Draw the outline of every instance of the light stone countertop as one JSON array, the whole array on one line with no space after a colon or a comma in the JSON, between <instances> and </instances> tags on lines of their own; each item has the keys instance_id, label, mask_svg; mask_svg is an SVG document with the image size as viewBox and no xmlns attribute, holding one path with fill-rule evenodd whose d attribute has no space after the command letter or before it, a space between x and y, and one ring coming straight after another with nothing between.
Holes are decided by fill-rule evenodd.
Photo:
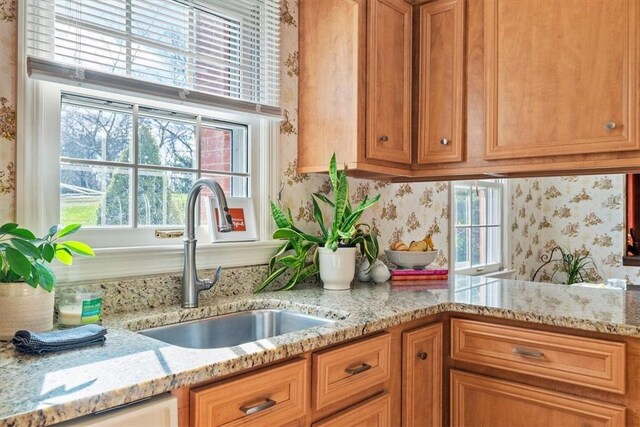
<instances>
[{"instance_id":1,"label":"light stone countertop","mask_svg":"<svg viewBox=\"0 0 640 427\"><path fill-rule=\"evenodd\" d=\"M43 356L19 355L11 344L0 344L0 425L17 426L38 426L51 424L138 400L180 387L191 385L265 363L275 361L440 312L461 312L620 335L640 337L640 292L587 288L499 279L459 276L452 276L446 289L393 288L389 285L357 284L349 291L323 291L318 284L286 292L221 296L214 301L203 297L208 305L189 310L173 305L105 315L104 324L109 330L104 347L95 347ZM254 308L282 308L335 319L334 323L230 348L205 350L179 348L132 332L145 328Z\"/></svg>"}]
</instances>

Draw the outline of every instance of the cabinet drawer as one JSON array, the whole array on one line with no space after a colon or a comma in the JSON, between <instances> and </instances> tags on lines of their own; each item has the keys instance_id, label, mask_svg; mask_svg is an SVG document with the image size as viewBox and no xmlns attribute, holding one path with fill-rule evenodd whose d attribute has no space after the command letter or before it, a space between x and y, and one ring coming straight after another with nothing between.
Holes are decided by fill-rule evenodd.
<instances>
[{"instance_id":1,"label":"cabinet drawer","mask_svg":"<svg viewBox=\"0 0 640 427\"><path fill-rule=\"evenodd\" d=\"M384 393L345 410L327 418L312 424L312 427L341 427L345 426L356 427L386 427L391 426L391 400L388 393Z\"/></svg>"},{"instance_id":2,"label":"cabinet drawer","mask_svg":"<svg viewBox=\"0 0 640 427\"><path fill-rule=\"evenodd\" d=\"M216 426L284 425L305 415L307 391L305 377L305 360L299 360L253 373L212 385L200 387L192 390L190 394L192 421L192 425L209 427Z\"/></svg>"},{"instance_id":3,"label":"cabinet drawer","mask_svg":"<svg viewBox=\"0 0 640 427\"><path fill-rule=\"evenodd\" d=\"M480 426L518 426L537 427L558 426L625 427L626 409L620 406L524 385L509 381L498 380L483 376L452 370L451 375L451 427Z\"/></svg>"},{"instance_id":4,"label":"cabinet drawer","mask_svg":"<svg viewBox=\"0 0 640 427\"><path fill-rule=\"evenodd\" d=\"M451 319L452 356L454 360L477 363L488 366L618 393L625 393L625 360L626 348L624 343L620 343L549 332L531 330L520 328L459 319Z\"/></svg>"},{"instance_id":5,"label":"cabinet drawer","mask_svg":"<svg viewBox=\"0 0 640 427\"><path fill-rule=\"evenodd\" d=\"M313 357L313 403L314 409L319 410L337 402L343 401L348 404L349 398L357 396L361 398L367 396L358 396L363 391L374 388L390 378L390 350L391 338L390 334L386 333L372 338L365 339L354 343L315 353ZM382 390L381 386L379 390L373 390L374 393Z\"/></svg>"}]
</instances>

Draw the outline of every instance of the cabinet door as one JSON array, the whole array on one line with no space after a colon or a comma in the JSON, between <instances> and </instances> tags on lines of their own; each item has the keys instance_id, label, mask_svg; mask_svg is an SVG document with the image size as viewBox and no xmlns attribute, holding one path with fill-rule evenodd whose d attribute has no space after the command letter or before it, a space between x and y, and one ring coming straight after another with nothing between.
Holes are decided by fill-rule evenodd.
<instances>
[{"instance_id":1,"label":"cabinet door","mask_svg":"<svg viewBox=\"0 0 640 427\"><path fill-rule=\"evenodd\" d=\"M462 161L464 147L463 134L464 22L464 0L438 0L419 7L418 53L418 96L417 101L418 121L417 164L429 164Z\"/></svg>"},{"instance_id":2,"label":"cabinet door","mask_svg":"<svg viewBox=\"0 0 640 427\"><path fill-rule=\"evenodd\" d=\"M368 7L367 92L367 116L366 159L407 164L412 163L411 146L411 105L412 53L411 49L412 39L412 7L403 0L371 0Z\"/></svg>"},{"instance_id":3,"label":"cabinet door","mask_svg":"<svg viewBox=\"0 0 640 427\"><path fill-rule=\"evenodd\" d=\"M403 372L402 401L403 427L415 426L426 427L440 426L442 422L442 398L441 394L442 384L442 336L443 330L442 323L419 328L403 333L403 359L402 368Z\"/></svg>"},{"instance_id":4,"label":"cabinet door","mask_svg":"<svg viewBox=\"0 0 640 427\"><path fill-rule=\"evenodd\" d=\"M344 426L357 427L387 427L391 426L391 400L388 392L369 399L359 404L320 421L313 423L312 427L340 427Z\"/></svg>"},{"instance_id":5,"label":"cabinet door","mask_svg":"<svg viewBox=\"0 0 640 427\"><path fill-rule=\"evenodd\" d=\"M625 408L565 394L477 375L451 370L451 423L452 427L473 426L501 427L514 426L542 427L553 426L595 426L620 427L625 426Z\"/></svg>"},{"instance_id":6,"label":"cabinet door","mask_svg":"<svg viewBox=\"0 0 640 427\"><path fill-rule=\"evenodd\" d=\"M635 0L485 0L484 21L486 159L502 159L621 151L639 149L640 143L637 137L637 108L638 4Z\"/></svg>"}]
</instances>

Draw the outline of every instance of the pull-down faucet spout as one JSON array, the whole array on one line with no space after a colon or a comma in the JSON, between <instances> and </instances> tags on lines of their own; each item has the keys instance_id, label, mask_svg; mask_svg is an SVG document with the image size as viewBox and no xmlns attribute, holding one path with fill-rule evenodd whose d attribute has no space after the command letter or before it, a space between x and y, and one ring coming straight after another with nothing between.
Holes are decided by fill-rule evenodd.
<instances>
[{"instance_id":1,"label":"pull-down faucet spout","mask_svg":"<svg viewBox=\"0 0 640 427\"><path fill-rule=\"evenodd\" d=\"M184 241L184 262L182 284L182 308L194 308L198 306L198 295L200 291L211 289L220 278L221 271L221 267L218 267L213 280L198 278L196 268L196 251L195 224L196 202L199 195L203 187L209 188L213 194L216 201L217 210L218 228L220 232L227 232L232 231L233 227L232 219L229 214L227 202L224 192L219 184L214 180L202 178L194 183L188 195L186 203Z\"/></svg>"}]
</instances>

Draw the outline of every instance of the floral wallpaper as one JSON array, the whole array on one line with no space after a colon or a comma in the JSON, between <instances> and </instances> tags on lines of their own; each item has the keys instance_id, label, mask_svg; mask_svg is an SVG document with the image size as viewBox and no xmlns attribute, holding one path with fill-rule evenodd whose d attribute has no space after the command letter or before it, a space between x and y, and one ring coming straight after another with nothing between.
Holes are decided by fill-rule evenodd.
<instances>
[{"instance_id":1,"label":"floral wallpaper","mask_svg":"<svg viewBox=\"0 0 640 427\"><path fill-rule=\"evenodd\" d=\"M17 7L16 0L0 0L0 74L2 78L0 82L0 223L11 221L15 219L15 202L16 180L15 158L16 148L16 68L17 46L17 30L16 17Z\"/></svg>"},{"instance_id":2,"label":"floral wallpaper","mask_svg":"<svg viewBox=\"0 0 640 427\"><path fill-rule=\"evenodd\" d=\"M351 196L354 203L360 200L366 195L373 196L381 193L381 200L366 212L361 221L371 225L379 235L381 250L397 239L401 239L407 242L421 239L428 233L432 233L435 246L440 250L435 262L442 267L447 265L449 235L448 230L449 208L448 197L448 182L429 183L391 184L387 182L363 180L351 178L349 181ZM282 0L281 17L282 28L281 55L282 64L281 75L281 97L285 116L280 127L279 155L280 159L283 207L291 209L295 220L305 229L315 230L310 194L314 192L328 193L331 188L327 175L305 174L297 174L296 169L297 145L298 50L298 5L296 0Z\"/></svg>"},{"instance_id":3,"label":"floral wallpaper","mask_svg":"<svg viewBox=\"0 0 640 427\"><path fill-rule=\"evenodd\" d=\"M627 242L624 221L625 202L624 191L624 175L601 175L593 176L515 179L510 180L507 198L510 210L508 229L510 252L507 261L516 272L517 278L529 280L541 264L540 257L550 251L554 246L562 245L571 250L588 251L597 267L589 272L589 282L600 282L608 278L625 278L633 282L638 282L640 269L622 266L622 255ZM549 281L553 272L551 268L546 268L538 274L536 280Z\"/></svg>"}]
</instances>

